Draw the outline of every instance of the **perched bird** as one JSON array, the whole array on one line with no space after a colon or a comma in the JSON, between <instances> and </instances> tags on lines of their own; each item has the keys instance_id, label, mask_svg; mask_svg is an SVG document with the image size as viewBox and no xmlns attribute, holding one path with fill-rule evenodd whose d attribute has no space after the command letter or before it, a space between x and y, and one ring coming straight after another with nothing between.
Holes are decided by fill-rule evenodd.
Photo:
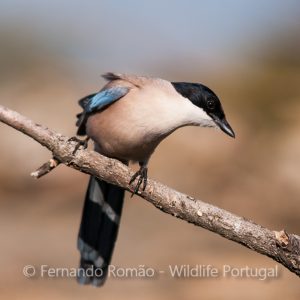
<instances>
[{"instance_id":1,"label":"perched bird","mask_svg":"<svg viewBox=\"0 0 300 300\"><path fill-rule=\"evenodd\" d=\"M160 142L178 128L185 126L215 127L220 129L231 137L235 137L233 130L227 121L219 99L214 92L207 87L199 83L171 82L162 79L123 74L108 73L102 76L109 82L100 91L79 100L79 104L83 108L83 112L77 115L78 135L86 135L94 141L96 151L106 156L117 159L126 164L130 161L139 162L140 168L131 179L130 184L138 179L132 192L137 193L141 185L144 190L147 183L147 164L153 152ZM117 235L125 190L91 176L86 195L78 241L78 248L81 254L81 260L80 265L83 270L90 268L94 270L93 275L79 274L78 281L85 284L89 283L98 286L103 284L107 276L108 269Z\"/></svg>"}]
</instances>

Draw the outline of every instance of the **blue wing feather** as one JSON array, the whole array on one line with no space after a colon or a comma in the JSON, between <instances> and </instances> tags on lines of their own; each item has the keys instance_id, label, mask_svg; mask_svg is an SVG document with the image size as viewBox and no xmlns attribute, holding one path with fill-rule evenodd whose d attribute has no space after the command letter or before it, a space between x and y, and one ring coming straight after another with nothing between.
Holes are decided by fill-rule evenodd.
<instances>
[{"instance_id":1,"label":"blue wing feather","mask_svg":"<svg viewBox=\"0 0 300 300\"><path fill-rule=\"evenodd\" d=\"M118 100L127 94L129 90L129 88L125 87L112 87L99 92L89 99L89 100L86 106L85 105L85 110L87 113L91 113L100 110L104 107Z\"/></svg>"}]
</instances>

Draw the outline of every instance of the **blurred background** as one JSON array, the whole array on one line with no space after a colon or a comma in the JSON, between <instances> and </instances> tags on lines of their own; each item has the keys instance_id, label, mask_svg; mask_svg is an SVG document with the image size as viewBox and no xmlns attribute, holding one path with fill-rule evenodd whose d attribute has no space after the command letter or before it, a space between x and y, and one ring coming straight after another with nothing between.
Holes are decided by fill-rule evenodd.
<instances>
[{"instance_id":1,"label":"blurred background","mask_svg":"<svg viewBox=\"0 0 300 300\"><path fill-rule=\"evenodd\" d=\"M160 77L173 81L205 82L221 99L229 120L238 136L234 140L217 131L195 128L180 129L163 142L150 161L150 176L178 190L250 219L273 230L285 229L289 232L300 233L300 156L300 54L300 4L297 0L233 1L136 1L72 1L2 0L0 4L0 103L66 135L72 136L75 132L75 116L80 110L77 104L78 99L99 89L104 83L100 75L108 71L126 72ZM262 281L251 278L174 279L167 274L152 280L110 278L102 289L78 285L73 278L42 278L28 279L22 273L24 265L77 268L79 255L76 249L77 234L88 176L63 166L38 181L33 180L28 174L50 158L50 153L28 137L0 123L1 144L0 153L0 227L1 245L0 268L0 291L2 299L91 299L107 297L115 299L229 299L283 299L299 299L300 291L299 278L271 260L203 229L193 226L161 212L138 197L130 199L127 194L119 235L112 262L115 266L126 267L148 266L158 270L167 270L169 265L212 265L220 269L225 265L240 268L247 266L254 268L279 268L279 278Z\"/></svg>"}]
</instances>

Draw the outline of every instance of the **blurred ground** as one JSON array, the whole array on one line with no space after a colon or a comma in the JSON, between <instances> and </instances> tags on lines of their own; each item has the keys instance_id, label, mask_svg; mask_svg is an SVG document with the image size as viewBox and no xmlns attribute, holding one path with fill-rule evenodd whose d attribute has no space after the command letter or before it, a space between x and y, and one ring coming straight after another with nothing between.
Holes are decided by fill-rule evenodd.
<instances>
[{"instance_id":1,"label":"blurred ground","mask_svg":"<svg viewBox=\"0 0 300 300\"><path fill-rule=\"evenodd\" d=\"M78 267L76 239L88 176L62 166L42 179L35 181L29 177L29 173L49 158L49 152L25 136L4 125L0 125L1 142L0 155L0 235L2 240L0 262L0 291L2 299L74 299L103 297L127 299L248 299L300 299L299 278L273 261L211 233L164 214L138 197L130 199L127 194L118 240L112 262L115 266L128 267L148 266L158 270L168 270L168 265L212 265L221 270L225 264L235 267L272 268L278 265L279 273L278 278L263 281L244 278L175 279L166 274L150 280L110 278L102 289L79 286L74 279L60 278L41 278L27 279L22 273L24 265L59 267ZM297 28L257 40L243 62L213 72L202 70L179 71L176 67L176 61L155 67L155 74L171 80L186 80L206 83L220 96L229 120L238 136L234 141L218 131L195 128L185 128L176 132L163 142L150 162L150 176L180 191L216 205L275 230L285 229L289 232L300 233L299 209L300 181L299 177L300 161L299 119L300 107L300 42ZM63 56L45 46L42 51L34 35L19 36L13 33L0 35L2 46L0 60L2 67L0 74L0 103L14 109L40 123L70 136L75 132L75 116L79 109L76 102L79 98L99 88L102 84L101 79L96 86L78 75L72 65L65 61ZM102 73L110 70L98 70Z\"/></svg>"}]
</instances>

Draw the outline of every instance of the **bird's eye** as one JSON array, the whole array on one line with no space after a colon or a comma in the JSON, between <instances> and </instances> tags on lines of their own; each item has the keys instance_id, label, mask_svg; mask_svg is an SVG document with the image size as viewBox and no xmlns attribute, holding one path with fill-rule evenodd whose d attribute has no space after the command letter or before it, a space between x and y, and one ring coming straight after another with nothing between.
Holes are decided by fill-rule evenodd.
<instances>
[{"instance_id":1,"label":"bird's eye","mask_svg":"<svg viewBox=\"0 0 300 300\"><path fill-rule=\"evenodd\" d=\"M207 106L209 110L214 110L216 104L214 100L213 99L209 99L207 102Z\"/></svg>"}]
</instances>

